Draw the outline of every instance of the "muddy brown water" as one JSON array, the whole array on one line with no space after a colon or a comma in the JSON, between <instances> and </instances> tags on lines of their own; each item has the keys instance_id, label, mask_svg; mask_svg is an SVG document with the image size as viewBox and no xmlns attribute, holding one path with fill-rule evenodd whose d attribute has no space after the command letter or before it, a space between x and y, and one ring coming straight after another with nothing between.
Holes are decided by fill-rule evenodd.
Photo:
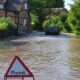
<instances>
[{"instance_id":1,"label":"muddy brown water","mask_svg":"<svg viewBox=\"0 0 80 80\"><path fill-rule=\"evenodd\" d=\"M35 80L80 80L80 39L78 39L70 38L72 37L68 34L63 34L56 36L45 36L44 33L35 32L29 35L30 36L25 35L21 37L17 38L7 39L3 41L0 41L0 80L2 80L5 73L9 66L9 65L14 57L16 55L20 56L20 57L24 62L30 69L33 73L35 77Z\"/></svg>"}]
</instances>

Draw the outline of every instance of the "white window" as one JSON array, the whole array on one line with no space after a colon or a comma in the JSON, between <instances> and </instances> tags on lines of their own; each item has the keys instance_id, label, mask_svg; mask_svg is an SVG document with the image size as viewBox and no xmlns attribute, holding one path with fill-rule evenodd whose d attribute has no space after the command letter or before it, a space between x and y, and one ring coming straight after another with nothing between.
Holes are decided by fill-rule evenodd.
<instances>
[{"instance_id":1,"label":"white window","mask_svg":"<svg viewBox=\"0 0 80 80\"><path fill-rule=\"evenodd\" d=\"M23 24L24 27L26 24L26 19L24 19Z\"/></svg>"},{"instance_id":2,"label":"white window","mask_svg":"<svg viewBox=\"0 0 80 80\"><path fill-rule=\"evenodd\" d=\"M28 8L28 7L27 3L24 4L25 10L29 9Z\"/></svg>"},{"instance_id":3,"label":"white window","mask_svg":"<svg viewBox=\"0 0 80 80\"><path fill-rule=\"evenodd\" d=\"M4 9L4 4L0 4L0 9Z\"/></svg>"}]
</instances>

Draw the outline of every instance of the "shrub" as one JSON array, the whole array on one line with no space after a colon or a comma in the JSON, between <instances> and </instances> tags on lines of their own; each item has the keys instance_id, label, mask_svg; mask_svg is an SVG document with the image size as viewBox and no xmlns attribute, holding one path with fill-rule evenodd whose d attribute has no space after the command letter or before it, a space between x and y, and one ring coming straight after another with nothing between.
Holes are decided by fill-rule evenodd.
<instances>
[{"instance_id":1,"label":"shrub","mask_svg":"<svg viewBox=\"0 0 80 80\"><path fill-rule=\"evenodd\" d=\"M35 29L36 24L38 21L38 16L33 14L31 14L31 25L33 29Z\"/></svg>"},{"instance_id":2,"label":"shrub","mask_svg":"<svg viewBox=\"0 0 80 80\"><path fill-rule=\"evenodd\" d=\"M59 16L55 16L57 17L53 17L48 20L45 20L43 23L43 27L45 30L46 27L53 26L58 26Z\"/></svg>"},{"instance_id":3,"label":"shrub","mask_svg":"<svg viewBox=\"0 0 80 80\"><path fill-rule=\"evenodd\" d=\"M16 29L16 25L12 22L10 18L6 18L2 17L1 19L0 17L0 30L11 30Z\"/></svg>"},{"instance_id":4,"label":"shrub","mask_svg":"<svg viewBox=\"0 0 80 80\"><path fill-rule=\"evenodd\" d=\"M48 20L44 21L43 26L44 29L49 26L59 26L62 32L71 32L71 29L69 25L68 24L67 20L68 14L64 14L64 15L55 16Z\"/></svg>"},{"instance_id":5,"label":"shrub","mask_svg":"<svg viewBox=\"0 0 80 80\"><path fill-rule=\"evenodd\" d=\"M13 22L9 22L7 27L9 30L13 30L17 28L15 24Z\"/></svg>"},{"instance_id":6,"label":"shrub","mask_svg":"<svg viewBox=\"0 0 80 80\"><path fill-rule=\"evenodd\" d=\"M80 36L80 0L76 0L72 6L71 4L71 8L68 16L68 23L69 25L72 29L73 33L75 33L75 35Z\"/></svg>"}]
</instances>

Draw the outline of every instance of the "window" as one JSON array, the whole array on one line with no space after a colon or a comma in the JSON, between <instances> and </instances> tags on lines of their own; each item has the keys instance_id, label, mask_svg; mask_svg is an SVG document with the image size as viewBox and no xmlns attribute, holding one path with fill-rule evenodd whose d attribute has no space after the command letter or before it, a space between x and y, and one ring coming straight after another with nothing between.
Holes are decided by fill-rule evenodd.
<instances>
[{"instance_id":1,"label":"window","mask_svg":"<svg viewBox=\"0 0 80 80\"><path fill-rule=\"evenodd\" d=\"M24 3L24 9L27 10L28 8L27 3Z\"/></svg>"},{"instance_id":2,"label":"window","mask_svg":"<svg viewBox=\"0 0 80 80\"><path fill-rule=\"evenodd\" d=\"M0 9L4 9L4 4L1 4L0 2Z\"/></svg>"},{"instance_id":3,"label":"window","mask_svg":"<svg viewBox=\"0 0 80 80\"><path fill-rule=\"evenodd\" d=\"M24 19L23 24L24 27L26 24L26 19Z\"/></svg>"}]
</instances>

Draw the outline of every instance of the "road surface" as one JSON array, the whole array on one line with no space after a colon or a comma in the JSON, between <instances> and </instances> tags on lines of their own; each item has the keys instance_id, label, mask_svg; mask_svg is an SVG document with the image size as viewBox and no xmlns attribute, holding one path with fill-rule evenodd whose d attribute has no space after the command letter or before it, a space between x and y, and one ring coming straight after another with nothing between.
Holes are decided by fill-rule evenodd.
<instances>
[{"instance_id":1,"label":"road surface","mask_svg":"<svg viewBox=\"0 0 80 80\"><path fill-rule=\"evenodd\" d=\"M21 36L17 38L15 37L9 38L5 40L0 42L0 80L2 80L4 75L10 64L15 55L21 56L20 57L33 73L35 77L35 80L80 80L80 39L75 39L71 38L70 34L63 34L55 36L47 36L42 32L34 32L29 35L25 34L24 36Z\"/></svg>"}]
</instances>

